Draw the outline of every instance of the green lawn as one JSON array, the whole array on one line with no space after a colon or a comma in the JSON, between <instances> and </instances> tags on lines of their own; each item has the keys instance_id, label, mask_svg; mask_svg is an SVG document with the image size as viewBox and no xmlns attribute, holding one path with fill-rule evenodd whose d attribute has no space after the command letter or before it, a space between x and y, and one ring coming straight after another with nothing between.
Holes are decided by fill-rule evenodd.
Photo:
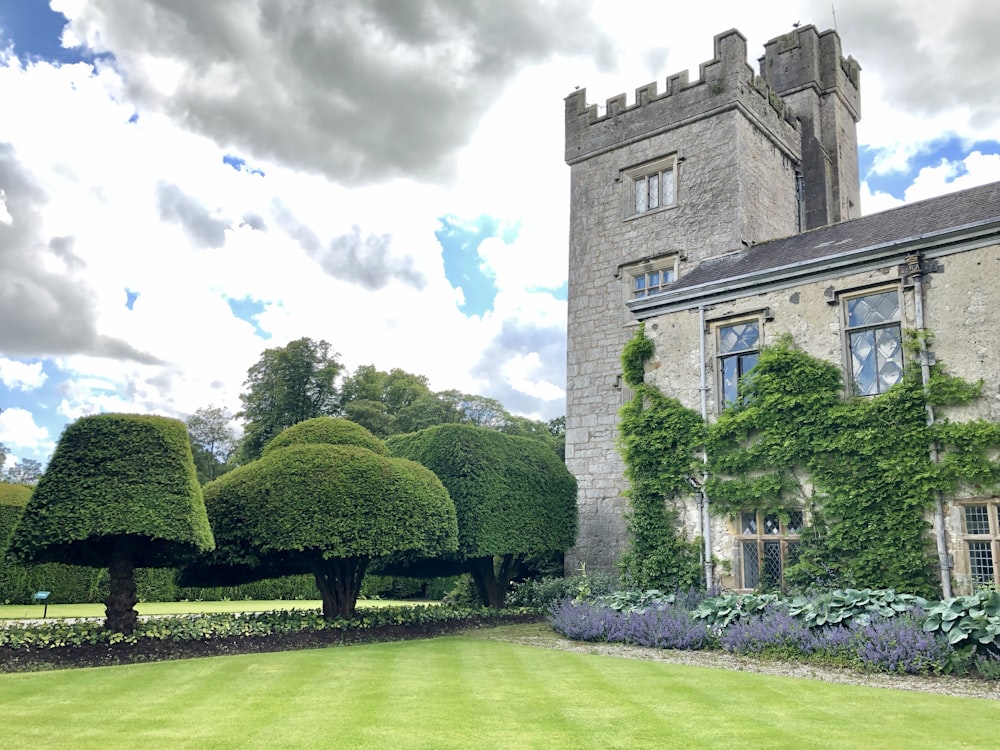
<instances>
[{"instance_id":1,"label":"green lawn","mask_svg":"<svg viewBox=\"0 0 1000 750\"><path fill-rule=\"evenodd\" d=\"M168 615L210 612L214 613L267 611L297 609L302 610L321 610L322 604L320 600L273 600L259 601L237 600L239 601L169 602L159 602L139 603L136 608L140 615ZM91 604L49 604L47 618L79 618L86 617L103 618L105 614L105 606L101 603ZM41 619L44 611L43 605L0 605L0 619ZM413 605L414 601L370 600L358 600L358 607L400 605ZM425 604L431 602L419 602Z\"/></svg>"},{"instance_id":2,"label":"green lawn","mask_svg":"<svg viewBox=\"0 0 1000 750\"><path fill-rule=\"evenodd\" d=\"M425 640L81 670L0 675L1 734L5 748L148 748L463 748L630 748L824 748L987 748L1000 746L1000 701L960 698L559 651L461 636Z\"/></svg>"}]
</instances>

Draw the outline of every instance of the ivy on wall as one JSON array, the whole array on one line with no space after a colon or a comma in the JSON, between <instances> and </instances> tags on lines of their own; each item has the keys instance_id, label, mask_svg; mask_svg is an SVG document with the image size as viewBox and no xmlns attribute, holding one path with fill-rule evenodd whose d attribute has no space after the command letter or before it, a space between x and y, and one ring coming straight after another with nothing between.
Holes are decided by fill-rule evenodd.
<instances>
[{"instance_id":1,"label":"ivy on wall","mask_svg":"<svg viewBox=\"0 0 1000 750\"><path fill-rule=\"evenodd\" d=\"M729 515L752 509L781 513L791 506L809 507L812 522L803 532L797 562L786 569L786 579L795 586L822 585L889 588L931 596L937 589L933 544L926 518L937 493L952 494L960 485L991 493L1000 482L1000 426L983 420L927 424L927 404L939 407L967 403L978 397L982 387L945 374L939 364L931 368L931 381L926 393L919 379L919 366L909 367L904 381L880 396L844 399L840 371L832 364L797 350L789 336L762 350L757 365L740 383L740 402L726 409L713 425L703 426L700 416L640 380L633 399L622 409L621 441L630 485L630 530L650 536L633 541L626 557L635 568L642 553L659 558L666 571L684 570L691 557L675 533L656 540L651 522L656 501L667 508L667 517L679 497L689 492L685 479L699 471L691 461L701 448L708 452L710 477L705 486L714 513ZM625 347L652 357L651 342L641 328L635 336L649 342ZM941 458L936 464L929 455L932 444Z\"/></svg>"},{"instance_id":2,"label":"ivy on wall","mask_svg":"<svg viewBox=\"0 0 1000 750\"><path fill-rule=\"evenodd\" d=\"M700 578L698 543L688 541L679 523L680 498L690 493L687 477L700 475L703 468L698 452L704 442L704 425L700 414L665 396L656 388L644 383L644 366L653 354L653 342L646 336L641 323L636 333L625 346L622 357L623 377L634 396L620 410L619 445L625 464L625 476L629 483L626 522L629 533L629 543L620 561L623 577L632 586L645 589L696 586Z\"/></svg>"}]
</instances>

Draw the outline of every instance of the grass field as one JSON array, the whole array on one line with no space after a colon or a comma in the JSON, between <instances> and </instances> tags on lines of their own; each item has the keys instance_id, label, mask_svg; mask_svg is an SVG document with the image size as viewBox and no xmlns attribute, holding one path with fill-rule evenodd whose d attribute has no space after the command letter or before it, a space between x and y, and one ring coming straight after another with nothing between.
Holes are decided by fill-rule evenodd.
<instances>
[{"instance_id":1,"label":"grass field","mask_svg":"<svg viewBox=\"0 0 1000 750\"><path fill-rule=\"evenodd\" d=\"M238 601L170 602L139 603L136 608L140 615L168 615L198 613L252 612L295 609L302 610L319 610L322 606L321 600L236 600ZM105 604L95 603L93 604L52 604L48 606L47 617L51 619L58 618L103 618L105 614ZM41 619L45 608L41 605L0 605L0 620L9 619ZM414 601L372 600L358 600L358 607L401 605L413 605Z\"/></svg>"},{"instance_id":2,"label":"grass field","mask_svg":"<svg viewBox=\"0 0 1000 750\"><path fill-rule=\"evenodd\" d=\"M92 669L0 675L1 734L5 748L163 748L463 748L685 748L907 748L987 748L999 745L1000 702L839 684L559 651L468 637L444 637L436 639Z\"/></svg>"}]
</instances>

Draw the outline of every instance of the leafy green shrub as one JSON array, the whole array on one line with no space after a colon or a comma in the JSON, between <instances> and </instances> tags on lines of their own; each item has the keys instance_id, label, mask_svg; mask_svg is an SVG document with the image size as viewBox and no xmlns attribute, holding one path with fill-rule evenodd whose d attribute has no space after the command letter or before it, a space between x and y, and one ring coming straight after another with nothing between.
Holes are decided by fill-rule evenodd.
<instances>
[{"instance_id":1,"label":"leafy green shrub","mask_svg":"<svg viewBox=\"0 0 1000 750\"><path fill-rule=\"evenodd\" d=\"M472 575L482 602L494 607L502 607L516 567L530 556L565 550L574 544L577 525L576 480L556 454L544 442L465 424L443 424L410 434L390 437L386 443L393 454L421 463L436 474L447 488L456 510L459 530L457 554L428 559L399 558L397 567L382 568L382 573L448 575L466 571Z\"/></svg>"},{"instance_id":2,"label":"leafy green shrub","mask_svg":"<svg viewBox=\"0 0 1000 750\"><path fill-rule=\"evenodd\" d=\"M726 594L704 600L692 613L694 617L705 621L708 626L717 629L726 628L730 623L750 615L761 614L768 608L778 605L779 597L775 594L762 594L742 593L740 594Z\"/></svg>"},{"instance_id":3,"label":"leafy green shrub","mask_svg":"<svg viewBox=\"0 0 1000 750\"><path fill-rule=\"evenodd\" d=\"M585 588L591 597L600 597L610 594L618 583L617 577L609 574L598 574L588 573L584 576L580 575L564 577L547 577L540 579L530 579L516 583L507 598L508 605L531 608L540 611L547 611L554 603L567 598L577 598L581 590Z\"/></svg>"},{"instance_id":4,"label":"leafy green shrub","mask_svg":"<svg viewBox=\"0 0 1000 750\"><path fill-rule=\"evenodd\" d=\"M886 618L926 607L928 603L926 599L914 595L898 593L891 589L881 590L866 589L862 590L850 589L840 589L811 596L796 596L787 602L789 614L811 627L832 624L847 624L868 625L874 617Z\"/></svg>"},{"instance_id":5,"label":"leafy green shrub","mask_svg":"<svg viewBox=\"0 0 1000 750\"><path fill-rule=\"evenodd\" d=\"M983 650L996 644L1000 635L1000 592L984 590L972 595L955 597L941 601L929 609L922 628L929 632L940 632L946 634L949 642L958 649L970 645L979 650Z\"/></svg>"},{"instance_id":6,"label":"leafy green shrub","mask_svg":"<svg viewBox=\"0 0 1000 750\"><path fill-rule=\"evenodd\" d=\"M70 622L58 620L27 624L14 623L0 629L0 648L21 649L46 649L93 644L132 644L148 641L180 642L235 637L262 637L311 631L358 631L390 626L408 627L419 633L420 626L438 623L456 622L482 617L496 618L498 613L480 608L454 608L435 605L394 606L359 609L352 618L326 619L319 610L294 610L257 613L201 614L179 616L142 618L133 633L125 634L108 631L92 620ZM513 619L533 614L525 609L509 609L503 614Z\"/></svg>"},{"instance_id":7,"label":"leafy green shrub","mask_svg":"<svg viewBox=\"0 0 1000 750\"><path fill-rule=\"evenodd\" d=\"M329 417L317 417L296 424L284 430L274 437L264 448L263 456L275 450L293 445L312 444L353 445L365 448L381 455L389 455L385 443L359 424L345 419Z\"/></svg>"},{"instance_id":8,"label":"leafy green shrub","mask_svg":"<svg viewBox=\"0 0 1000 750\"><path fill-rule=\"evenodd\" d=\"M1000 653L996 652L977 655L974 661L974 667L981 678L988 680L1000 680Z\"/></svg>"}]
</instances>

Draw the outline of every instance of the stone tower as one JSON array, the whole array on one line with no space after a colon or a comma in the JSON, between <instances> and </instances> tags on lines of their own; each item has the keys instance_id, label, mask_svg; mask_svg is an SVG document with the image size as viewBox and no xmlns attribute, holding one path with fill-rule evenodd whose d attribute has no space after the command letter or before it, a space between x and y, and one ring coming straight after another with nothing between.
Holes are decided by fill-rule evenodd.
<instances>
[{"instance_id":1,"label":"stone tower","mask_svg":"<svg viewBox=\"0 0 1000 750\"><path fill-rule=\"evenodd\" d=\"M625 303L657 292L699 262L759 243L858 215L859 193L855 123L859 112L859 66L851 59L842 59L837 33L805 26L767 43L759 77L747 63L746 39L736 29L717 35L714 41L714 58L700 65L699 79L690 83L686 71L668 78L662 94L654 82L638 88L631 105L623 94L608 100L604 113L586 102L586 90L577 90L565 99L565 160L572 167L568 299L566 463L579 482L579 533L576 547L567 555L567 573L586 561L589 570L611 570L626 541L623 465L616 446L618 411L628 393L621 380L620 354L636 323Z\"/></svg>"}]
</instances>

